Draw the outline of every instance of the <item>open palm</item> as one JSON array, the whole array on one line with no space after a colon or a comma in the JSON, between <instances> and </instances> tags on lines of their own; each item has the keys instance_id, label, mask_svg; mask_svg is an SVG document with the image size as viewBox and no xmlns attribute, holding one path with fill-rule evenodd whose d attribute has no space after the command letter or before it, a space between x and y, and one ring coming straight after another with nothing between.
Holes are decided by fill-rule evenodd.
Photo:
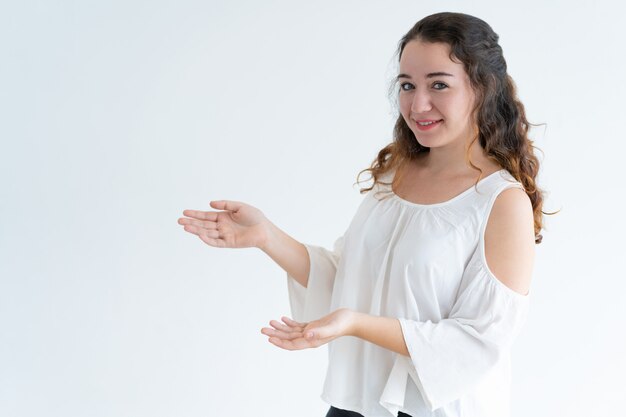
<instances>
[{"instance_id":1,"label":"open palm","mask_svg":"<svg viewBox=\"0 0 626 417\"><path fill-rule=\"evenodd\" d=\"M275 320L270 321L271 328L266 327L261 329L261 333L269 337L268 341L281 348L288 350L296 350L319 347L339 337L349 335L353 332L355 312L346 308L341 308L317 320L306 323L297 322L287 317L282 317L283 324Z\"/></svg>"},{"instance_id":2,"label":"open palm","mask_svg":"<svg viewBox=\"0 0 626 417\"><path fill-rule=\"evenodd\" d=\"M188 210L182 211L185 217L177 219L179 224L184 226L184 230L198 236L202 241L211 246L225 248L236 248L257 247L261 245L267 234L268 221L264 214L258 209L245 203L234 201L219 200L209 202L212 208L224 211L210 211Z\"/></svg>"}]
</instances>

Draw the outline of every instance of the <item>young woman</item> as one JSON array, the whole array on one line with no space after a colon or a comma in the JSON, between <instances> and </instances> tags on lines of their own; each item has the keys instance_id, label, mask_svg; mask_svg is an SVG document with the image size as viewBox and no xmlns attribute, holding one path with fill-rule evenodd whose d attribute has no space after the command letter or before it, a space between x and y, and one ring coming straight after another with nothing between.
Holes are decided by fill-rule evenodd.
<instances>
[{"instance_id":1,"label":"young woman","mask_svg":"<svg viewBox=\"0 0 626 417\"><path fill-rule=\"evenodd\" d=\"M332 406L326 416L458 416L503 417L510 413L510 347L526 318L535 244L541 241L543 195L535 182L539 166L527 133L529 127L495 33L486 22L466 14L438 13L419 20L399 42L399 73L395 81L400 113L395 126L393 142L380 151L368 171L374 180L348 229L335 243L333 251L298 242L276 227L255 207L236 201L211 201L211 207L219 211L186 210L178 223L212 247L259 247L286 271L293 319L285 317L260 331L276 346L289 350L329 346L329 364L322 398Z\"/></svg>"}]
</instances>

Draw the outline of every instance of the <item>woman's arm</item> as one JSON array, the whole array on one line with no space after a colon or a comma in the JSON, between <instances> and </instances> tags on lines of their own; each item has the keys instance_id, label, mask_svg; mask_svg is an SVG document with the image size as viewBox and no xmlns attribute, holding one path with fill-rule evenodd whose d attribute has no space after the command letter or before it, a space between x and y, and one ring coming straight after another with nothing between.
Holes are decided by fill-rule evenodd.
<instances>
[{"instance_id":1,"label":"woman's arm","mask_svg":"<svg viewBox=\"0 0 626 417\"><path fill-rule=\"evenodd\" d=\"M394 318L377 316L357 312L343 307L317 320L307 323L302 323L283 317L283 323L273 320L269 323L273 328L264 328L260 331L269 337L269 341L279 347L289 350L296 350L321 346L338 337L345 336L352 336L360 338L406 356L409 356L400 325L399 320Z\"/></svg>"},{"instance_id":2,"label":"woman's arm","mask_svg":"<svg viewBox=\"0 0 626 417\"><path fill-rule=\"evenodd\" d=\"M410 356L406 345L399 320L395 318L378 316L373 316L368 314L355 312L353 322L352 335L387 349L406 356Z\"/></svg>"},{"instance_id":3,"label":"woman's arm","mask_svg":"<svg viewBox=\"0 0 626 417\"><path fill-rule=\"evenodd\" d=\"M270 256L275 262L301 285L307 287L310 265L309 255L304 245L291 237L270 222L260 210L248 204L242 202L229 200L216 200L209 203L211 207L220 211L183 210L184 217L178 219L178 223L184 226L184 230L197 236L208 245L221 248L238 248L257 247Z\"/></svg>"},{"instance_id":4,"label":"woman's arm","mask_svg":"<svg viewBox=\"0 0 626 417\"><path fill-rule=\"evenodd\" d=\"M524 190L517 188L509 188L500 193L495 201L489 217L484 236L486 264L495 277L509 288L522 295L529 294L535 255L534 214L530 199Z\"/></svg>"},{"instance_id":5,"label":"woman's arm","mask_svg":"<svg viewBox=\"0 0 626 417\"><path fill-rule=\"evenodd\" d=\"M301 285L306 288L308 284L308 280L310 271L310 258L307 250L304 245L287 234L272 223L267 221L267 231L264 239L258 247L280 266L288 275L292 277Z\"/></svg>"}]
</instances>

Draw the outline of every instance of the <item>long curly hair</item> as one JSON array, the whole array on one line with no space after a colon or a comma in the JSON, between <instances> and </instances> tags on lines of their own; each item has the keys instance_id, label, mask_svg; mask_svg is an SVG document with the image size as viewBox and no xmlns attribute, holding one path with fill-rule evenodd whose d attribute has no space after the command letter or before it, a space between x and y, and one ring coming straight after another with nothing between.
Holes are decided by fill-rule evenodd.
<instances>
[{"instance_id":1,"label":"long curly hair","mask_svg":"<svg viewBox=\"0 0 626 417\"><path fill-rule=\"evenodd\" d=\"M511 173L514 178L522 184L531 201L534 215L535 243L539 244L542 240L543 214L554 214L542 212L543 192L535 183L540 163L534 153L535 146L528 136L530 124L526 118L524 107L518 98L514 81L507 73L507 66L501 47L498 43L499 37L487 23L476 17L462 13L442 12L425 17L416 23L400 40L397 51L398 62L407 43L413 40L436 43L446 43L451 47L450 59L463 64L476 96L476 103L471 116L476 122L476 136L472 139L472 144L477 140L489 158ZM393 129L393 141L378 152L370 167L359 172L357 179L365 172L369 172L374 181L371 187L361 188L361 194L370 191L378 183L383 183L381 176L400 167L406 162L417 158L430 149L420 144L400 113ZM481 174L476 182L480 181L483 172L470 161L469 148L465 159ZM389 91L395 87L394 82Z\"/></svg>"}]
</instances>

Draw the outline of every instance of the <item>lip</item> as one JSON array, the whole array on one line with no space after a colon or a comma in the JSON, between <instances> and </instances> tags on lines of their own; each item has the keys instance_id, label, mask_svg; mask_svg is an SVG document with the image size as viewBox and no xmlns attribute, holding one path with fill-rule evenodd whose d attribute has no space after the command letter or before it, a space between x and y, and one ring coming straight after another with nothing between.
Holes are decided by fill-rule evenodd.
<instances>
[{"instance_id":1,"label":"lip","mask_svg":"<svg viewBox=\"0 0 626 417\"><path fill-rule=\"evenodd\" d=\"M415 124L419 130L424 131L431 130L435 128L440 125L443 121L443 120L425 119L422 120L417 120L416 119ZM419 122L436 122L427 126L423 126L418 123Z\"/></svg>"}]
</instances>

